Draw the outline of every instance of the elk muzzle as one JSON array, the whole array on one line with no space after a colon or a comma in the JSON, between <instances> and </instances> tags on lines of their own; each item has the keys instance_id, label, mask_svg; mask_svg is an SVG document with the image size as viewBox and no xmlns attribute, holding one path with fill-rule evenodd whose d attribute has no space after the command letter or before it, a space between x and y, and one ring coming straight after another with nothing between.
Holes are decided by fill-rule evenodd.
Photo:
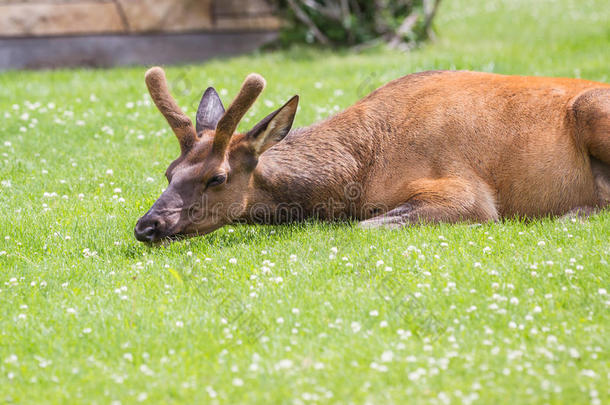
<instances>
[{"instance_id":1,"label":"elk muzzle","mask_svg":"<svg viewBox=\"0 0 610 405\"><path fill-rule=\"evenodd\" d=\"M137 240L143 242L154 242L161 239L167 235L167 224L162 217L151 210L139 219L135 227L134 234Z\"/></svg>"}]
</instances>

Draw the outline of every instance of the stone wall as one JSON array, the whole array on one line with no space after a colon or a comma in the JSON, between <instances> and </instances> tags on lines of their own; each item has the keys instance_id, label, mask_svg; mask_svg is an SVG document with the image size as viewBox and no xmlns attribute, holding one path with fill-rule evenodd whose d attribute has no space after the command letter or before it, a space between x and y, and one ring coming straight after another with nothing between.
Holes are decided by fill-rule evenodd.
<instances>
[{"instance_id":1,"label":"stone wall","mask_svg":"<svg viewBox=\"0 0 610 405\"><path fill-rule=\"evenodd\" d=\"M203 31L248 31L263 30L270 31L279 29L280 22L273 14L272 9L266 0L0 0L0 38L103 34L176 33Z\"/></svg>"}]
</instances>

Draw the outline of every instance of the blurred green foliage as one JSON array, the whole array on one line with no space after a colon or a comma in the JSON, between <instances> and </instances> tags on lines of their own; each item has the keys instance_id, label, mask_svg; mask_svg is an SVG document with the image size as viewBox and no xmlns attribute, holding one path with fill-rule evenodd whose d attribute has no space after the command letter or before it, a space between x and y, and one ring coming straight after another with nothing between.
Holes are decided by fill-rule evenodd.
<instances>
[{"instance_id":1,"label":"blurred green foliage","mask_svg":"<svg viewBox=\"0 0 610 405\"><path fill-rule=\"evenodd\" d=\"M373 42L386 42L395 47L412 47L419 42L428 38L431 34L431 24L440 0L272 0L287 23L280 36L280 44L285 46L297 43L316 43L326 46L351 46Z\"/></svg>"}]
</instances>

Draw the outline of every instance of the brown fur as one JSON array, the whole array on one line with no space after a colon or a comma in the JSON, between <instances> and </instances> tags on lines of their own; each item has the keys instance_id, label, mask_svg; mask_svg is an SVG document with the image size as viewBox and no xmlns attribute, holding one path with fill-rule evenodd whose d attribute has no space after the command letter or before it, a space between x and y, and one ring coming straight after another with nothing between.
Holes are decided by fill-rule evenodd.
<instances>
[{"instance_id":1,"label":"brown fur","mask_svg":"<svg viewBox=\"0 0 610 405\"><path fill-rule=\"evenodd\" d=\"M201 166L198 177L225 170L230 179L218 189L200 194L217 205L237 207L217 221L187 222L176 225L173 233L202 234L236 220L267 223L291 221L311 217L327 220L351 218L365 221L363 225L389 225L429 222L486 221L512 217L535 217L564 214L577 207L605 207L610 201L610 85L585 80L511 76L463 71L415 73L395 80L380 88L344 111L322 122L293 131L259 156L254 153L252 140L247 136L233 136L225 159L220 161L203 152L191 160L190 167ZM214 136L213 131L192 149L207 148ZM190 166L182 162L176 170L185 170Z\"/></svg>"}]
</instances>

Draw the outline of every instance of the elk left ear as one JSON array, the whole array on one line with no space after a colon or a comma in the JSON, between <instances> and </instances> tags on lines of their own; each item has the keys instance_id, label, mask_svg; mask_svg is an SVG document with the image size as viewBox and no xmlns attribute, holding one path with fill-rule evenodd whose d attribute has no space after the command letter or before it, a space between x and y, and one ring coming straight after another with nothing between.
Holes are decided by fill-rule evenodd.
<instances>
[{"instance_id":1,"label":"elk left ear","mask_svg":"<svg viewBox=\"0 0 610 405\"><path fill-rule=\"evenodd\" d=\"M248 142L252 145L256 155L259 155L283 139L291 129L298 105L299 97L295 95L287 103L277 110L270 114L262 120L251 130L247 133L246 138Z\"/></svg>"},{"instance_id":2,"label":"elk left ear","mask_svg":"<svg viewBox=\"0 0 610 405\"><path fill-rule=\"evenodd\" d=\"M215 130L219 121L225 112L225 110L219 95L213 87L209 87L204 93L199 105L196 116L196 128L197 134L205 129Z\"/></svg>"}]
</instances>

